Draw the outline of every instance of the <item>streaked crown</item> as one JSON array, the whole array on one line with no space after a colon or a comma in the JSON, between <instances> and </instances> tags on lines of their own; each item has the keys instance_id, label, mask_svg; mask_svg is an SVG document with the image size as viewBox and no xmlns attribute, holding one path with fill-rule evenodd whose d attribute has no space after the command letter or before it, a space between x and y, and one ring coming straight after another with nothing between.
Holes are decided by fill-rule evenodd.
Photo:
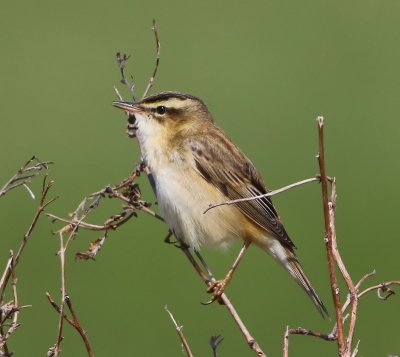
<instances>
[{"instance_id":1,"label":"streaked crown","mask_svg":"<svg viewBox=\"0 0 400 357\"><path fill-rule=\"evenodd\" d=\"M202 119L213 120L206 106L202 100L194 96L177 92L167 91L169 92L162 92L152 96L147 97L136 103L138 107L161 122L172 121L178 122L190 120Z\"/></svg>"}]
</instances>

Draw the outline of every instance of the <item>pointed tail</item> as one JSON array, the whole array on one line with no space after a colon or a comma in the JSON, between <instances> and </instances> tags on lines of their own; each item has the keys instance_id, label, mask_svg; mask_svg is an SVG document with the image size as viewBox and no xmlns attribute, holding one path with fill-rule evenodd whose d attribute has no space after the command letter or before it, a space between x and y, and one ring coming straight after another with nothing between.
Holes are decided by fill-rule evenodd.
<instances>
[{"instance_id":1,"label":"pointed tail","mask_svg":"<svg viewBox=\"0 0 400 357\"><path fill-rule=\"evenodd\" d=\"M272 256L285 268L294 279L303 289L311 299L314 304L324 319L329 316L327 310L322 301L316 292L292 249L283 245L275 238L267 239L263 238L255 240L256 243Z\"/></svg>"},{"instance_id":2,"label":"pointed tail","mask_svg":"<svg viewBox=\"0 0 400 357\"><path fill-rule=\"evenodd\" d=\"M310 281L304 271L299 261L293 252L287 248L283 247L285 251L286 258L286 262L281 262L285 268L291 275L295 280L304 290L308 295L324 319L329 316L327 310L324 305L322 301L313 287Z\"/></svg>"}]
</instances>

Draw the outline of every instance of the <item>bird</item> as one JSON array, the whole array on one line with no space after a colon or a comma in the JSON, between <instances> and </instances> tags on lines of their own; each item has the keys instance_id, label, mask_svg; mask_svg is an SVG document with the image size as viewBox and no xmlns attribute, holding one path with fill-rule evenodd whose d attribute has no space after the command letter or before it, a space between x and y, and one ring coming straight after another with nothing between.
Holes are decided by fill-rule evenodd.
<instances>
[{"instance_id":1,"label":"bird","mask_svg":"<svg viewBox=\"0 0 400 357\"><path fill-rule=\"evenodd\" d=\"M328 316L328 312L302 267L296 255L295 246L284 227L270 197L250 198L269 193L259 172L251 161L215 122L205 103L199 97L174 91L164 91L133 102L117 101L112 103L116 107L122 109L128 114L130 126L136 133L145 163L153 174L159 210L170 229L181 242L194 249L204 246L226 247L231 243L240 240L244 241L243 252L253 243L275 259L304 290L324 318ZM230 280L237 265L234 264L224 279L216 281L210 285L209 292L214 291L214 300L219 298ZM252 199L232 205L218 206L204 214L205 209L212 203L244 198Z\"/></svg>"}]
</instances>

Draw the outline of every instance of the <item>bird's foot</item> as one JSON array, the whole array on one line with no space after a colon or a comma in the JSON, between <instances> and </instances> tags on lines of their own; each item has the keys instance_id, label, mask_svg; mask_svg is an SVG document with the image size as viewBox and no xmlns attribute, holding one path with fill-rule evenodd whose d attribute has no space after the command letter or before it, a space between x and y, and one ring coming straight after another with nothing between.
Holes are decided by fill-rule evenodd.
<instances>
[{"instance_id":1,"label":"bird's foot","mask_svg":"<svg viewBox=\"0 0 400 357\"><path fill-rule=\"evenodd\" d=\"M218 280L211 282L208 288L207 289L207 293L212 293L212 296L209 302L204 303L204 305L208 305L212 303L217 300L220 304L224 304L223 303L221 299L221 295L225 292L224 291L227 285L231 279L231 274L228 274L224 279Z\"/></svg>"}]
</instances>

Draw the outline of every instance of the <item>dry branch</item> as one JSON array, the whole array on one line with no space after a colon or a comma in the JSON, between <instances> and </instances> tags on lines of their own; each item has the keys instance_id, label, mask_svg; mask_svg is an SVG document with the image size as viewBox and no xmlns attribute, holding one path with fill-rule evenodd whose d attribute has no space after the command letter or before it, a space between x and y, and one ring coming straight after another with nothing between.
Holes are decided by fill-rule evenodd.
<instances>
[{"instance_id":1,"label":"dry branch","mask_svg":"<svg viewBox=\"0 0 400 357\"><path fill-rule=\"evenodd\" d=\"M24 164L4 185L0 190L0 198L6 194L13 189L22 186L29 192L30 195L34 200L35 196L31 190L28 185L32 180L34 178L39 175L42 170L47 170L53 162L49 161L45 162L41 162L36 156L34 156Z\"/></svg>"},{"instance_id":2,"label":"dry branch","mask_svg":"<svg viewBox=\"0 0 400 357\"><path fill-rule=\"evenodd\" d=\"M245 338L249 346L259 357L266 356L260 347L258 343L250 333L237 312L233 305L228 298L224 292L219 299L226 307ZM178 236L179 246L190 262L200 277L207 286L211 285L215 281L209 268L207 269L207 276L203 271L196 261L188 247L182 242L180 242ZM157 31L155 27L155 23L153 23L153 30L157 46L157 56L155 68L152 76L149 82L143 97L145 97L153 84L157 71L159 60L160 45ZM150 170L144 161L142 163L142 169L146 174L155 196L157 197L155 182ZM120 101L125 101L118 89L114 86L115 93ZM198 251L196 254L203 263L203 266L205 262ZM139 139L138 142L140 151L142 154L142 150ZM138 133L135 132L135 136L131 137L136 137ZM124 69L126 64L124 63ZM128 116L128 122L130 117ZM129 129L129 123L128 125L128 131ZM167 239L169 239L168 235Z\"/></svg>"},{"instance_id":3,"label":"dry branch","mask_svg":"<svg viewBox=\"0 0 400 357\"><path fill-rule=\"evenodd\" d=\"M17 291L17 285L16 268L20 261L23 253L40 217L48 205L56 199L52 199L46 202L47 195L52 186L52 182L47 182L47 174L43 180L41 195L38 206L30 225L27 231L22 238L16 255L11 251L0 281L0 355L7 357L12 355L7 344L10 337L20 325L18 321L20 310L26 307L30 307L30 305L20 306ZM41 162L34 156L24 164L7 182L0 190L0 198L12 190L19 187L24 187L29 193L32 198L36 198L29 186L32 180L40 174L43 170L47 170L49 166L53 162ZM12 300L6 302L5 297L8 284L12 277Z\"/></svg>"},{"instance_id":4,"label":"dry branch","mask_svg":"<svg viewBox=\"0 0 400 357\"><path fill-rule=\"evenodd\" d=\"M322 117L318 117L319 153L317 157L319 162L321 176L323 204L325 223L325 238L329 268L331 285L336 315L336 322L331 333L326 334L309 330L301 327L294 329L287 328L284 335L283 357L288 357L289 337L292 334L311 336L323 339L327 341L338 341L339 357L355 357L358 352L359 340L353 350L352 346L357 316L358 300L366 294L373 291L377 291L379 299L386 300L395 293L390 287L394 285L400 285L400 281L394 280L369 287L360 292L361 285L374 275L375 271L366 274L354 285L351 277L347 270L339 252L336 235L335 222L336 200L336 178L330 179L326 176L326 172L324 150L324 137L323 133L324 121ZM339 269L341 274L345 281L349 292L345 303L341 306L338 286L335 274L335 263ZM349 316L349 326L346 338L343 326ZM328 181L331 182L331 191L330 200L328 197ZM350 313L346 312L350 307Z\"/></svg>"},{"instance_id":5,"label":"dry branch","mask_svg":"<svg viewBox=\"0 0 400 357\"><path fill-rule=\"evenodd\" d=\"M178 324L175 319L173 315L169 310L167 306L165 306L165 309L166 311L169 315L174 325L178 335L181 341L183 347L188 357L193 357L193 353L192 353L189 345L185 336L183 332L183 326L179 325Z\"/></svg>"},{"instance_id":6,"label":"dry branch","mask_svg":"<svg viewBox=\"0 0 400 357\"><path fill-rule=\"evenodd\" d=\"M147 96L149 91L153 85L154 83L159 65L160 57L160 47L161 47L159 39L155 20L153 20L152 30L154 34L156 45L156 61L152 76L151 77L145 90L142 97L143 98Z\"/></svg>"},{"instance_id":7,"label":"dry branch","mask_svg":"<svg viewBox=\"0 0 400 357\"><path fill-rule=\"evenodd\" d=\"M337 325L338 325L338 343L339 355L343 354L345 347L342 312L340 298L340 293L335 272L333 249L333 232L330 217L328 191L328 180L326 172L324 146L324 117L318 117L317 120L318 125L319 147L319 153L317 156L320 169L321 182L325 228L325 239L329 272L329 276L335 309Z\"/></svg>"},{"instance_id":8,"label":"dry branch","mask_svg":"<svg viewBox=\"0 0 400 357\"><path fill-rule=\"evenodd\" d=\"M256 200L267 197L270 197L281 193L297 187L308 183L317 182L321 182L321 179L319 175L315 177L302 180L272 191L270 191L265 194L244 198L232 200L230 200L220 203L214 204L210 203L208 208L202 213L205 214L210 210L220 206L237 204L238 203L249 201ZM328 180L330 179L329 177Z\"/></svg>"}]
</instances>

